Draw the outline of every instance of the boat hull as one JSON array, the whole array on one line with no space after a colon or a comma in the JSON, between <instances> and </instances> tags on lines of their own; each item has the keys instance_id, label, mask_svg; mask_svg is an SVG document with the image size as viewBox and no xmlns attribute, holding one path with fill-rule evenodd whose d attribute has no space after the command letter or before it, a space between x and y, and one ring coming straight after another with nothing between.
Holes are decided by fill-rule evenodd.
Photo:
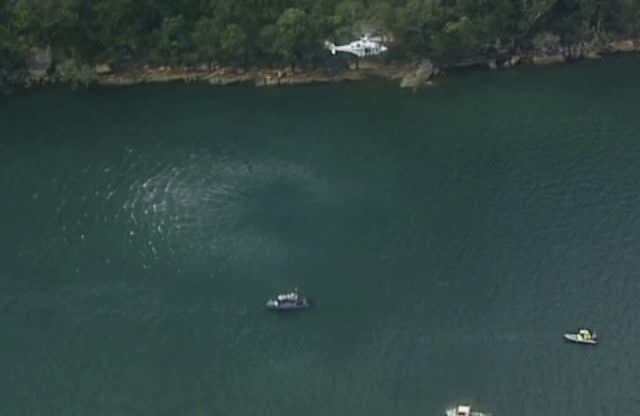
<instances>
[{"instance_id":1,"label":"boat hull","mask_svg":"<svg viewBox=\"0 0 640 416\"><path fill-rule=\"evenodd\" d=\"M577 336L576 334L564 334L564 339L570 342L572 342L582 344L593 345L597 344L597 340L586 340Z\"/></svg>"},{"instance_id":2,"label":"boat hull","mask_svg":"<svg viewBox=\"0 0 640 416\"><path fill-rule=\"evenodd\" d=\"M445 411L446 416L457 416L457 408L450 408ZM470 416L492 416L488 413L485 413L471 410L473 411L470 412Z\"/></svg>"},{"instance_id":3,"label":"boat hull","mask_svg":"<svg viewBox=\"0 0 640 416\"><path fill-rule=\"evenodd\" d=\"M303 299L299 302L295 303L277 302L273 300L269 300L266 304L266 308L270 310L280 311L284 311L304 309L308 308L310 305L307 299Z\"/></svg>"}]
</instances>

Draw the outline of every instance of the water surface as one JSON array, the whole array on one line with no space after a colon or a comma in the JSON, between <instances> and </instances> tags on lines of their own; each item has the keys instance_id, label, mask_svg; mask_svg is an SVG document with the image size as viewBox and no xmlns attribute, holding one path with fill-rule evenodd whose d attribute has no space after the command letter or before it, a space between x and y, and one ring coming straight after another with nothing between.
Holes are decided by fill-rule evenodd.
<instances>
[{"instance_id":1,"label":"water surface","mask_svg":"<svg viewBox=\"0 0 640 416\"><path fill-rule=\"evenodd\" d=\"M640 312L640 236L640 139L638 58L630 57L540 69L524 68L509 72L463 72L442 79L438 87L414 94L383 83L267 89L169 85L82 91L55 89L29 92L0 100L0 186L6 202L0 206L0 245L1 413L9 415L269 415L295 412L307 415L436 415L457 402L468 401L496 415L599 415L632 414L640 398L640 330L635 319ZM297 286L313 297L314 309L284 317L264 311L263 304L272 293ZM603 342L595 348L564 344L561 333L585 325L599 330Z\"/></svg>"}]
</instances>

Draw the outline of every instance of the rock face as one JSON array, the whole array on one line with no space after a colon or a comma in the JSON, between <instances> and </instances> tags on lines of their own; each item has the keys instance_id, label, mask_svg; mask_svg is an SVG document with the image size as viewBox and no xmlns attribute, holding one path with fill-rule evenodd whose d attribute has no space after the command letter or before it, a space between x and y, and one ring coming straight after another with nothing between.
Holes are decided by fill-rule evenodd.
<instances>
[{"instance_id":1,"label":"rock face","mask_svg":"<svg viewBox=\"0 0 640 416\"><path fill-rule=\"evenodd\" d=\"M51 47L47 46L46 48L32 48L26 64L31 78L36 79L42 79L46 78L48 72L51 68L52 64L52 54Z\"/></svg>"},{"instance_id":2,"label":"rock face","mask_svg":"<svg viewBox=\"0 0 640 416\"><path fill-rule=\"evenodd\" d=\"M636 46L632 40L624 40L622 41L614 41L609 43L609 49L613 52L632 52L640 49L640 47L636 47Z\"/></svg>"},{"instance_id":3,"label":"rock face","mask_svg":"<svg viewBox=\"0 0 640 416\"><path fill-rule=\"evenodd\" d=\"M106 64L99 64L95 66L95 73L98 75L107 75L113 72L110 66Z\"/></svg>"},{"instance_id":4,"label":"rock face","mask_svg":"<svg viewBox=\"0 0 640 416\"><path fill-rule=\"evenodd\" d=\"M275 86L279 85L280 81L278 77L271 74L265 74L261 76L260 76L255 79L255 85L258 86Z\"/></svg>"},{"instance_id":5,"label":"rock face","mask_svg":"<svg viewBox=\"0 0 640 416\"><path fill-rule=\"evenodd\" d=\"M503 67L507 69L517 65L519 62L520 64L521 57L517 55L513 55L510 59L505 60L504 64L503 62Z\"/></svg>"},{"instance_id":6,"label":"rock face","mask_svg":"<svg viewBox=\"0 0 640 416\"><path fill-rule=\"evenodd\" d=\"M251 74L244 73L240 74L234 68L230 67L220 67L212 73L206 77L209 84L214 85L230 85L242 83L250 82L254 79Z\"/></svg>"},{"instance_id":7,"label":"rock face","mask_svg":"<svg viewBox=\"0 0 640 416\"><path fill-rule=\"evenodd\" d=\"M26 64L17 71L0 70L0 85L42 85L64 79L66 72L82 82L95 81L103 85L131 85L143 83L170 82L207 82L213 85L227 85L243 83L251 83L258 86L279 86L318 83L329 83L377 78L399 81L401 87L415 89L432 84L431 79L441 71L428 58L418 63L369 61L361 62L358 70L350 70L348 59L330 60L330 65L317 67L275 68L258 67L248 68L224 67L207 63L191 66L166 66L152 67L147 64L136 66L119 66L114 70L106 63L93 66L75 63L65 66L57 62L54 70L51 47L32 49ZM524 62L539 65L552 64L582 59L597 59L608 54L640 51L640 38L612 41L604 45L597 40L570 44L560 44L558 38L552 34L540 39L540 45L526 49L502 50L492 56L481 56L455 62L442 62L442 70L472 65L479 65L495 69L499 66L509 68Z\"/></svg>"},{"instance_id":8,"label":"rock face","mask_svg":"<svg viewBox=\"0 0 640 416\"><path fill-rule=\"evenodd\" d=\"M418 88L426 85L434 72L434 67L432 62L428 59L422 61L418 67L414 72L410 72L403 77L401 81L400 88Z\"/></svg>"},{"instance_id":9,"label":"rock face","mask_svg":"<svg viewBox=\"0 0 640 416\"><path fill-rule=\"evenodd\" d=\"M551 64L562 63L566 61L566 57L561 54L557 54L559 55L539 55L533 56L532 60L534 64L539 65L544 65Z\"/></svg>"},{"instance_id":10,"label":"rock face","mask_svg":"<svg viewBox=\"0 0 640 416\"><path fill-rule=\"evenodd\" d=\"M571 45L567 47L563 54L567 58L572 60L576 60L582 58L584 53L584 48L582 44L574 44L576 45Z\"/></svg>"}]
</instances>

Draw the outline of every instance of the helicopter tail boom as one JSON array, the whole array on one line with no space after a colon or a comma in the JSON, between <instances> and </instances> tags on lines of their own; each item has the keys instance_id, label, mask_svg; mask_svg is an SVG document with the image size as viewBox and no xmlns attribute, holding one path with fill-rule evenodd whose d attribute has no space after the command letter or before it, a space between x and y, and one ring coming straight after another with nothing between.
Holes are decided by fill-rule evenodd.
<instances>
[{"instance_id":1,"label":"helicopter tail boom","mask_svg":"<svg viewBox=\"0 0 640 416\"><path fill-rule=\"evenodd\" d=\"M335 55L336 53L336 47L334 43L327 41L325 41L325 47L331 51L332 55Z\"/></svg>"}]
</instances>

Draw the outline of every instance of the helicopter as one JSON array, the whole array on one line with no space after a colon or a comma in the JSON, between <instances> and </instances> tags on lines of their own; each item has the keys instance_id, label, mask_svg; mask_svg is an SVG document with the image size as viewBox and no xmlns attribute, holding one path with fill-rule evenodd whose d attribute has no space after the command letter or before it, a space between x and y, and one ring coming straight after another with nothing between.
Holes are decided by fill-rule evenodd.
<instances>
[{"instance_id":1,"label":"helicopter","mask_svg":"<svg viewBox=\"0 0 640 416\"><path fill-rule=\"evenodd\" d=\"M368 56L379 55L387 51L389 47L383 45L381 37L369 37L368 35L364 35L359 39L343 45L336 45L329 41L325 41L325 47L334 55L338 52L344 52L353 54L360 58Z\"/></svg>"}]
</instances>

